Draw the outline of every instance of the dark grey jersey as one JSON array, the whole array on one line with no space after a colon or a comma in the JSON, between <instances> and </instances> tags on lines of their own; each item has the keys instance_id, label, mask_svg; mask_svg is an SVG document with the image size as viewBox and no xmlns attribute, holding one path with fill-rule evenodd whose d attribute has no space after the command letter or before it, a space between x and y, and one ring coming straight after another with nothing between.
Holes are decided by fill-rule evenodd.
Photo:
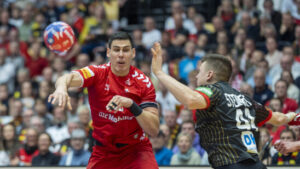
<instances>
[{"instance_id":1,"label":"dark grey jersey","mask_svg":"<svg viewBox=\"0 0 300 169\"><path fill-rule=\"evenodd\" d=\"M248 97L233 89L228 83L223 82L219 82L211 85L204 85L197 88L196 90L205 97L208 103L208 107L206 109L198 110L196 112L197 123L196 124L196 130L200 135L201 141L201 145L208 152L209 160L212 166L215 167L233 164L246 159L258 160L257 152L257 148L254 136L254 132L259 130L257 126L260 126L271 118L272 112L268 110Z\"/></svg>"}]
</instances>

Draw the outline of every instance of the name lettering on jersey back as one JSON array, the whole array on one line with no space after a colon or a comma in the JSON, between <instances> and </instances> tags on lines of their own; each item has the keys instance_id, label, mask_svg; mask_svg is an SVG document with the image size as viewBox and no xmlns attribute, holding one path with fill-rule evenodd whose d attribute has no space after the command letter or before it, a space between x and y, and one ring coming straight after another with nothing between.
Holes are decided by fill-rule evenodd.
<instances>
[{"instance_id":1,"label":"name lettering on jersey back","mask_svg":"<svg viewBox=\"0 0 300 169\"><path fill-rule=\"evenodd\" d=\"M244 106L248 107L252 106L252 103L247 100L244 95L240 95L230 94L225 93L225 97L227 102L227 106L230 107L237 107Z\"/></svg>"},{"instance_id":2,"label":"name lettering on jersey back","mask_svg":"<svg viewBox=\"0 0 300 169\"><path fill-rule=\"evenodd\" d=\"M99 112L99 117L110 120L115 123L116 123L123 120L131 120L135 117L133 116L115 116L115 115L102 112Z\"/></svg>"}]
</instances>

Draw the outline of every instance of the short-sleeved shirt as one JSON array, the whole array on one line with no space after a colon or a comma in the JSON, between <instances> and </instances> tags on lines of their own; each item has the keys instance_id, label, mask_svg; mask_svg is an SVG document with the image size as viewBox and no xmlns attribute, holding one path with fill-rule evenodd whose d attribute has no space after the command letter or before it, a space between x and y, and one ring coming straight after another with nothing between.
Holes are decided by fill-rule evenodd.
<instances>
[{"instance_id":1,"label":"short-sleeved shirt","mask_svg":"<svg viewBox=\"0 0 300 169\"><path fill-rule=\"evenodd\" d=\"M117 76L111 71L110 63L97 66L90 66L74 71L80 73L83 83L82 87L87 87L94 129L92 136L106 148L111 151L117 150L115 144L134 144L142 142L148 143L150 139L148 139L132 113L126 108L121 107L118 111L110 112L106 110L106 106L113 96L118 95L130 98L138 104L141 108L152 107L157 107L155 100L156 96L154 86L148 77L135 67L131 66L130 69L129 74L123 77Z\"/></svg>"},{"instance_id":2,"label":"short-sleeved shirt","mask_svg":"<svg viewBox=\"0 0 300 169\"><path fill-rule=\"evenodd\" d=\"M201 145L208 153L209 161L213 167L216 167L233 164L248 159L258 160L257 152L257 148L253 132L258 131L258 126L262 125L271 118L272 112L268 110L258 103L234 89L226 82L219 82L209 85L204 85L195 89L206 99L207 105L206 109L197 110L196 115L197 120L196 125L196 130L200 135L201 141Z\"/></svg>"}]
</instances>

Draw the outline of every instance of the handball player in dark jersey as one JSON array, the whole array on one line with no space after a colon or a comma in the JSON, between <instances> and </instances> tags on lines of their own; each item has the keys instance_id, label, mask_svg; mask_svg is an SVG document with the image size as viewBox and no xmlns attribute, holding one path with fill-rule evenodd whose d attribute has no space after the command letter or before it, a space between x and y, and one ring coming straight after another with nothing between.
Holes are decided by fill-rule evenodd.
<instances>
[{"instance_id":1,"label":"handball player in dark jersey","mask_svg":"<svg viewBox=\"0 0 300 169\"><path fill-rule=\"evenodd\" d=\"M146 169L158 169L149 139L146 135L157 136L159 129L159 122L158 111L155 99L155 90L152 83L148 77L135 67L131 66L131 62L135 55L132 38L126 33L120 32L111 36L108 44L107 55L110 60L108 64L88 66L61 77L56 81L56 90L49 96L49 100L53 103L58 102L58 106L65 107L66 104L71 110L70 99L66 90L70 87L87 87L93 123L93 138L97 141L95 145L87 167L89 169L121 169L125 168Z\"/></svg>"},{"instance_id":2,"label":"handball player in dark jersey","mask_svg":"<svg viewBox=\"0 0 300 169\"><path fill-rule=\"evenodd\" d=\"M155 43L152 51L153 55L152 64L152 70L161 83L182 103L190 109L196 109L196 131L200 134L201 140L201 145L207 152L209 157L209 161L213 168L218 169L262 169L266 168L261 162L258 157L256 142L253 133L259 129L257 128L267 122L276 125L288 124L296 126L299 122L295 121L296 113L292 112L287 114L283 114L279 112L273 112L267 109L247 96L232 88L228 83L231 75L232 69L230 60L223 56L214 54L209 54L202 59L199 68L199 72L197 76L197 84L199 87L193 90L179 82L170 76L164 73L161 68L162 62L161 47L159 43Z\"/></svg>"}]
</instances>

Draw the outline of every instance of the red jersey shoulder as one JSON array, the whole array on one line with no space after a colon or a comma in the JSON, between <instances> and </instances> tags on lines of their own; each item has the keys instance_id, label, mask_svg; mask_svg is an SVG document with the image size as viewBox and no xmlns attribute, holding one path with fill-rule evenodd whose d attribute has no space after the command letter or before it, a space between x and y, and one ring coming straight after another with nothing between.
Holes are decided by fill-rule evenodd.
<instances>
[{"instance_id":1,"label":"red jersey shoulder","mask_svg":"<svg viewBox=\"0 0 300 169\"><path fill-rule=\"evenodd\" d=\"M135 80L138 84L140 86L148 88L152 88L153 86L153 85L149 77L145 75L142 71L134 67L134 68L131 74L132 79L136 79Z\"/></svg>"}]
</instances>

